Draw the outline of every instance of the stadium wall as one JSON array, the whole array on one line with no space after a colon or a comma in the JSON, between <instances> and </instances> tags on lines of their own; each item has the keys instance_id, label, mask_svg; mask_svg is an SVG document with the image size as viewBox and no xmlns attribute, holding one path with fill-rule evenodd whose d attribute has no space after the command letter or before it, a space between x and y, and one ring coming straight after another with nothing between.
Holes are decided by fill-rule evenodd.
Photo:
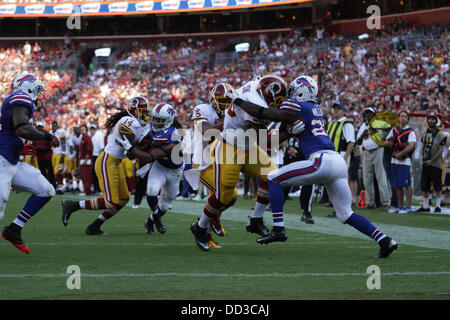
<instances>
[{"instance_id":1,"label":"stadium wall","mask_svg":"<svg viewBox=\"0 0 450 320\"><path fill-rule=\"evenodd\" d=\"M450 7L435 9L418 11L410 13L386 15L385 16L381 15L381 24L384 24L395 21L400 19L405 21L406 25L419 25L442 24L446 24L450 23ZM341 33L360 34L369 31L367 27L367 18L362 19L339 21L333 21L327 30L332 32Z\"/></svg>"}]
</instances>

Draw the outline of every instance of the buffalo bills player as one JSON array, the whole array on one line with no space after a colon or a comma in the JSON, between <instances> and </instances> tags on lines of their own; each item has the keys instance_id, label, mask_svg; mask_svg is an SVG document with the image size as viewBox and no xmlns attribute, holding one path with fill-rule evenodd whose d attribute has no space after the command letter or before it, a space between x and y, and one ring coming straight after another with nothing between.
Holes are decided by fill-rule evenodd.
<instances>
[{"instance_id":1,"label":"buffalo bills player","mask_svg":"<svg viewBox=\"0 0 450 320\"><path fill-rule=\"evenodd\" d=\"M178 193L180 181L182 176L184 165L182 157L180 153L172 155L172 151L176 146L180 147L181 139L173 123L176 113L172 105L161 103L154 107L151 113L151 126L150 137L153 147L158 149L165 150L167 156L154 162L150 167L147 183L147 201L152 213L144 224L148 234L154 234L154 224L159 233L165 233L166 229L161 219Z\"/></svg>"},{"instance_id":2,"label":"buffalo bills player","mask_svg":"<svg viewBox=\"0 0 450 320\"><path fill-rule=\"evenodd\" d=\"M302 161L297 161L271 172L268 176L269 180L269 195L273 216L274 227L270 234L256 240L259 244L266 244L276 241L285 241L287 237L284 228L283 212L284 196L283 188L289 186L296 186L312 184L324 184L326 188L339 220L343 223L348 224L375 240L381 246L377 257L382 258L388 257L397 247L397 243L389 237L380 232L369 220L362 216L352 212L351 203L352 199L347 180L348 167L342 157L337 153L331 140L324 129L323 116L320 106L316 105L319 94L319 88L317 82L311 77L302 75L293 80L288 89L288 98L284 101L279 109L275 108L266 109L245 101L234 95L229 95L237 105L250 114L259 118L288 124L288 131L299 138L300 146L308 160ZM302 120L298 120L293 123L292 117L301 117Z\"/></svg>"},{"instance_id":3,"label":"buffalo bills player","mask_svg":"<svg viewBox=\"0 0 450 320\"><path fill-rule=\"evenodd\" d=\"M32 193L24 207L13 222L4 228L1 236L10 242L19 250L25 253L31 252L21 238L21 231L27 221L37 213L55 194L55 189L41 173L38 169L24 162L18 162L25 140L48 140L56 147L59 143L57 138L46 132L39 131L32 126L33 113L36 106L43 96L44 87L35 75L27 73L23 73L12 79L11 92L2 103L0 114L0 220L3 219L11 188Z\"/></svg>"}]
</instances>

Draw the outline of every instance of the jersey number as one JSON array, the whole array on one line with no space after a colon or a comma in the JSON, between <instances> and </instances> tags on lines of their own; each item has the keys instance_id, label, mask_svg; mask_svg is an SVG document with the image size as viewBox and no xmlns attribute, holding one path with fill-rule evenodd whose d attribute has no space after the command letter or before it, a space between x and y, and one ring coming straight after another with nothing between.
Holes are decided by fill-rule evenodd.
<instances>
[{"instance_id":1,"label":"jersey number","mask_svg":"<svg viewBox=\"0 0 450 320\"><path fill-rule=\"evenodd\" d=\"M311 132L314 136L327 136L327 134L325 130L323 125L323 121L319 119L314 119L312 120L311 121L311 125L312 127L317 126L319 126L312 129Z\"/></svg>"}]
</instances>

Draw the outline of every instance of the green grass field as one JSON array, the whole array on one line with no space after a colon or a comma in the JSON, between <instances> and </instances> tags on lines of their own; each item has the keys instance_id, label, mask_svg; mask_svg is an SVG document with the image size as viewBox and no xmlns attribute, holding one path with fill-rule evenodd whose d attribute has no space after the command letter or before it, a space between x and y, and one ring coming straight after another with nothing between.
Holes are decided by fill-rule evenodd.
<instances>
[{"instance_id":1,"label":"green grass field","mask_svg":"<svg viewBox=\"0 0 450 320\"><path fill-rule=\"evenodd\" d=\"M86 226L96 218L101 211L80 211L74 214L66 228L61 223L61 197L57 196L49 202L43 210L29 221L23 232L23 237L32 252L28 255L21 253L6 241L0 238L0 290L0 299L189 299L225 299L274 299L278 300L299 299L450 299L450 216L429 214L393 215L377 210L356 210L371 220L375 225L398 241L400 247L387 259L373 259L379 248L375 242L333 218L325 217L332 209L319 204L313 207L314 225L307 225L299 221L298 199L287 201L285 221L288 234L288 241L262 246L256 243L257 235L247 233L244 228L254 202L240 200L221 217L227 232L225 237L217 239L223 247L204 252L197 248L188 226L201 214L203 204L190 201L174 201L172 210L163 217L168 232L151 236L145 233L143 224L149 212L147 208L135 209L127 207L102 226L106 236L89 236L84 233ZM27 199L27 194L12 194L2 223L1 228L12 221ZM381 271L381 289L368 290L366 283L369 276L366 269L371 265L378 265ZM71 265L78 265L81 271L81 289L69 290L66 285L69 275L66 268ZM271 226L271 213L265 215L266 226Z\"/></svg>"}]
</instances>

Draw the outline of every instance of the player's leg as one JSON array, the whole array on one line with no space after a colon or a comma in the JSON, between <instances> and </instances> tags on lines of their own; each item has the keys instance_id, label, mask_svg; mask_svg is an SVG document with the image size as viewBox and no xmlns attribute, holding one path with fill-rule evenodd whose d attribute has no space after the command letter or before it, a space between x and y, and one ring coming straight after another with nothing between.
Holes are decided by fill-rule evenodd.
<instances>
[{"instance_id":1,"label":"player's leg","mask_svg":"<svg viewBox=\"0 0 450 320\"><path fill-rule=\"evenodd\" d=\"M160 215L159 213L160 209L158 203L158 196L162 188L167 182L166 169L158 163L154 162L148 174L147 187L146 196L147 194L147 202L150 208L151 212L144 224L148 234L154 234L154 226L156 222L160 223Z\"/></svg>"},{"instance_id":2,"label":"player's leg","mask_svg":"<svg viewBox=\"0 0 450 320\"><path fill-rule=\"evenodd\" d=\"M262 236L268 235L269 231L264 225L263 220L263 216L269 202L269 188L267 175L271 172L276 170L277 168L273 161L270 159L269 155L258 146L254 149L250 149L246 154L246 162L242 168L242 172L247 175L253 177L259 177L256 200L254 211L245 229L249 232L256 233Z\"/></svg>"},{"instance_id":3,"label":"player's leg","mask_svg":"<svg viewBox=\"0 0 450 320\"><path fill-rule=\"evenodd\" d=\"M63 176L60 174L59 169L60 162L62 154L53 154L52 157L52 164L54 171L55 182L56 186L57 194L63 194Z\"/></svg>"},{"instance_id":4,"label":"player's leg","mask_svg":"<svg viewBox=\"0 0 450 320\"><path fill-rule=\"evenodd\" d=\"M200 249L205 251L209 251L209 241L207 231L213 219L216 219L215 227L221 226L219 231L223 230L219 219L217 220L221 213L229 207L236 201L237 195L236 187L240 174L242 163L237 158L240 152L236 148L218 141L211 146L211 150L213 161L212 165L203 171L200 176L200 180L211 192L209 197L206 202L203 212L199 220L191 225L191 231L193 232L196 242Z\"/></svg>"},{"instance_id":5,"label":"player's leg","mask_svg":"<svg viewBox=\"0 0 450 320\"><path fill-rule=\"evenodd\" d=\"M112 210L113 206L111 202L107 199L111 199L111 193L106 191L110 189L107 185L111 182L111 179L108 179L106 165L105 160L106 162L106 155L103 151L98 158L94 166L96 171L97 176L100 177L99 185L104 197L87 200L76 201L70 200L66 200L62 201L62 217L63 225L67 226L69 220L72 214L73 213L81 209L92 210L103 210L110 209Z\"/></svg>"},{"instance_id":6,"label":"player's leg","mask_svg":"<svg viewBox=\"0 0 450 320\"><path fill-rule=\"evenodd\" d=\"M101 186L104 197L104 202L106 208L86 229L86 234L93 235L103 235L104 233L100 228L104 222L111 218L127 204L129 197L125 176L120 172L120 164L121 160L109 155L105 154L102 158L97 159L98 165L96 161L96 170L97 174L102 180ZM101 205L104 203L100 200L96 202Z\"/></svg>"},{"instance_id":7,"label":"player's leg","mask_svg":"<svg viewBox=\"0 0 450 320\"><path fill-rule=\"evenodd\" d=\"M313 220L311 215L312 207L312 196L313 186L311 183L310 185L306 185L302 186L301 191L300 198L299 196L300 206L303 211L301 218L301 222L302 221L308 224L314 224L314 220Z\"/></svg>"},{"instance_id":8,"label":"player's leg","mask_svg":"<svg viewBox=\"0 0 450 320\"><path fill-rule=\"evenodd\" d=\"M384 258L390 255L393 250L397 249L397 243L389 237L385 235L372 224L368 219L363 216L353 212L351 206L351 192L347 181L347 177L341 177L333 181L325 184L331 201L336 212L337 217L340 222L350 225L362 233L373 239L379 244L380 248L378 255L379 258Z\"/></svg>"},{"instance_id":9,"label":"player's leg","mask_svg":"<svg viewBox=\"0 0 450 320\"><path fill-rule=\"evenodd\" d=\"M21 240L17 239L19 243L15 243L9 239L16 237L13 235L20 235L23 228L28 221L30 219L42 209L45 205L55 194L55 189L41 173L39 170L31 165L21 161L17 166L17 170L11 180L11 186L15 189L32 193L23 208L11 224L3 230L3 236L15 245L21 252L29 253L29 249L25 245L20 243Z\"/></svg>"}]
</instances>

